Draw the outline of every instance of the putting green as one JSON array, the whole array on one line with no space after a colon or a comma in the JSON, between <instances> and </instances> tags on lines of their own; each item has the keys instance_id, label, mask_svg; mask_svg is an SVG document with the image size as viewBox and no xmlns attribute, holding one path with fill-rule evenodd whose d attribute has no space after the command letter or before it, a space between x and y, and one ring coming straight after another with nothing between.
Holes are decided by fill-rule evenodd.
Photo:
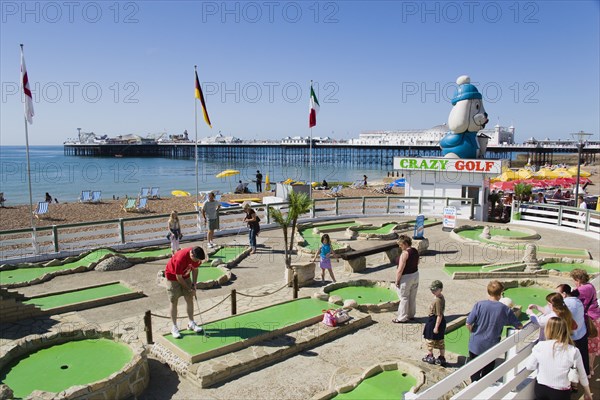
<instances>
[{"instance_id":1,"label":"putting green","mask_svg":"<svg viewBox=\"0 0 600 400\"><path fill-rule=\"evenodd\" d=\"M245 251L244 247L237 246L235 247L224 247L220 248L217 252L210 256L208 261L202 264L202 266L210 266L214 260L219 259L226 264L231 261L237 257Z\"/></svg>"},{"instance_id":2,"label":"putting green","mask_svg":"<svg viewBox=\"0 0 600 400\"><path fill-rule=\"evenodd\" d=\"M381 227L360 227L356 230L360 233L377 234L388 234L392 232L393 230L398 224L394 223L387 223L389 224L385 224Z\"/></svg>"},{"instance_id":3,"label":"putting green","mask_svg":"<svg viewBox=\"0 0 600 400\"><path fill-rule=\"evenodd\" d=\"M526 245L524 244L503 243L481 238L480 235L484 229L480 228L478 229L470 229L457 232L458 235L464 238L473 240L488 244L493 244L502 247L520 250L524 250ZM538 245L536 250L540 253L544 253L562 256L572 256L587 257L589 256L587 250L583 249L574 249L555 247L540 246ZM514 231L505 231L507 234L496 233L495 231L502 231L504 230L491 229L492 236L511 236L507 233L518 233ZM522 236L527 234L519 232Z\"/></svg>"},{"instance_id":4,"label":"putting green","mask_svg":"<svg viewBox=\"0 0 600 400\"><path fill-rule=\"evenodd\" d=\"M190 355L195 355L203 353L257 336L279 329L283 328L322 314L322 310L331 308L331 303L311 298L304 298L272 306L247 313L229 317L204 326L207 336L196 334L189 330L181 331L182 339L174 339L171 334L163 336L171 343Z\"/></svg>"},{"instance_id":5,"label":"putting green","mask_svg":"<svg viewBox=\"0 0 600 400\"><path fill-rule=\"evenodd\" d=\"M582 269L589 273L600 273L598 267L591 266L579 263L547 263L540 266L543 267L541 268L551 270L549 269L557 270L563 272L569 272L575 269Z\"/></svg>"},{"instance_id":6,"label":"putting green","mask_svg":"<svg viewBox=\"0 0 600 400\"><path fill-rule=\"evenodd\" d=\"M532 287L507 289L504 292L504 297L508 297L512 299L513 303L522 307L522 313L518 319L524 323L530 319L525 312L529 304L537 304L541 306L546 305L545 297L550 291L545 289ZM446 350L459 355L468 356L468 343L470 333L465 325L445 334L445 342ZM504 327L501 337L506 337L508 327Z\"/></svg>"},{"instance_id":7,"label":"putting green","mask_svg":"<svg viewBox=\"0 0 600 400\"><path fill-rule=\"evenodd\" d=\"M356 388L349 392L337 394L334 399L353 400L360 400L367 399L374 400L379 399L383 400L392 399L403 399L405 393L409 391L412 387L416 385L416 379L412 376L399 370L392 370L388 371L384 371L362 381Z\"/></svg>"},{"instance_id":8,"label":"putting green","mask_svg":"<svg viewBox=\"0 0 600 400\"><path fill-rule=\"evenodd\" d=\"M28 282L41 277L46 274L64 270L75 269L81 267L86 267L92 263L97 262L107 254L116 254L128 258L141 258L167 256L171 252L169 248L164 249L150 250L136 252L120 253L106 249L97 250L90 253L78 260L60 265L56 266L36 267L30 267L22 266L12 270L0 271L0 284L4 285L16 283Z\"/></svg>"},{"instance_id":9,"label":"putting green","mask_svg":"<svg viewBox=\"0 0 600 400\"><path fill-rule=\"evenodd\" d=\"M36 351L18 360L0 373L0 382L9 386L14 392L15 398L25 398L35 390L40 390L57 393L76 385L85 385L101 380L122 369L133 357L133 352L127 345L106 339L73 341Z\"/></svg>"},{"instance_id":10,"label":"putting green","mask_svg":"<svg viewBox=\"0 0 600 400\"><path fill-rule=\"evenodd\" d=\"M314 251L318 250L320 246L321 234L313 232L313 228L307 228L299 231L300 234L308 244L304 247ZM323 225L315 227L321 231L321 232L325 232L333 230L346 228L350 226L357 226L356 222L352 221L352 222L341 223L335 224ZM340 247L337 242L333 241L331 246L335 249Z\"/></svg>"},{"instance_id":11,"label":"putting green","mask_svg":"<svg viewBox=\"0 0 600 400\"><path fill-rule=\"evenodd\" d=\"M329 292L330 295L336 295L345 300L350 299L354 299L359 305L364 304L376 304L395 301L399 300L396 291L387 288L376 286L350 286L346 287L340 288Z\"/></svg>"},{"instance_id":12,"label":"putting green","mask_svg":"<svg viewBox=\"0 0 600 400\"><path fill-rule=\"evenodd\" d=\"M493 271L510 266L511 265L504 265L484 268L483 269L484 265L446 265L443 269L448 275L452 276L454 272L486 272Z\"/></svg>"},{"instance_id":13,"label":"putting green","mask_svg":"<svg viewBox=\"0 0 600 400\"><path fill-rule=\"evenodd\" d=\"M107 285L91 288L87 288L64 293L31 299L23 302L25 304L32 304L38 307L45 311L46 310L73 304L124 294L133 292L131 289L119 283Z\"/></svg>"},{"instance_id":14,"label":"putting green","mask_svg":"<svg viewBox=\"0 0 600 400\"><path fill-rule=\"evenodd\" d=\"M220 268L202 265L198 270L198 282L206 282L210 281L217 280L225 274Z\"/></svg>"}]
</instances>

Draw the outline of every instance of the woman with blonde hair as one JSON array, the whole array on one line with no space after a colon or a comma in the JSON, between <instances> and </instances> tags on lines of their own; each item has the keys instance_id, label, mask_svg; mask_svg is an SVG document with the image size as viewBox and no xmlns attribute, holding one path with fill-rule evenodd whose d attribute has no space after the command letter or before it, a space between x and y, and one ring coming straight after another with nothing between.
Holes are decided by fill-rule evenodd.
<instances>
[{"instance_id":1,"label":"woman with blonde hair","mask_svg":"<svg viewBox=\"0 0 600 400\"><path fill-rule=\"evenodd\" d=\"M551 317L547 322L545 329L545 335L547 340L538 342L533 348L531 354L526 362L526 369L537 371L535 390L535 400L569 400L571 396L571 386L568 375L571 367L575 366L581 384L584 389L584 400L592 400L592 394L589 387L589 383L579 350L573 344L571 337L571 329L564 319L557 317Z\"/></svg>"},{"instance_id":2,"label":"woman with blonde hair","mask_svg":"<svg viewBox=\"0 0 600 400\"><path fill-rule=\"evenodd\" d=\"M167 236L171 242L171 246L172 254L175 254L180 248L180 241L182 237L180 223L177 211L173 210L170 215L170 217L168 221L168 225L169 233Z\"/></svg>"},{"instance_id":3,"label":"woman with blonde hair","mask_svg":"<svg viewBox=\"0 0 600 400\"><path fill-rule=\"evenodd\" d=\"M589 282L590 278L588 273L582 269L573 269L570 274L571 278L574 280L576 288L579 293L579 300L583 303L584 309L584 318L589 318L595 326L597 331L600 332L600 307L599 305L595 287ZM594 363L596 356L600 356L600 333L594 337L588 337L589 363L590 376L594 376Z\"/></svg>"},{"instance_id":4,"label":"woman with blonde hair","mask_svg":"<svg viewBox=\"0 0 600 400\"><path fill-rule=\"evenodd\" d=\"M540 326L540 340L545 340L545 333L544 328L546 325L548 320L554 317L562 318L572 330L576 330L578 326L576 324L570 311L566 305L561 294L557 293L551 293L546 296L546 299L548 305L544 308L534 304L530 305L526 311L528 315L533 315L532 310L536 309L542 314L536 317Z\"/></svg>"}]
</instances>

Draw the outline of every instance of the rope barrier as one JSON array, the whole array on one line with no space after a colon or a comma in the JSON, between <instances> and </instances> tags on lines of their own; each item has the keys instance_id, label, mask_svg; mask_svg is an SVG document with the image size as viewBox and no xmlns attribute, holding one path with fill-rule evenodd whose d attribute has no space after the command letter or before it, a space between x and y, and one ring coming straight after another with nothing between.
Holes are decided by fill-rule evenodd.
<instances>
[{"instance_id":1,"label":"rope barrier","mask_svg":"<svg viewBox=\"0 0 600 400\"><path fill-rule=\"evenodd\" d=\"M245 297L256 298L265 297L276 293L287 287L289 287L287 283L285 285L271 293L267 293L260 295L254 295L246 294L239 292L237 292L237 294Z\"/></svg>"},{"instance_id":2,"label":"rope barrier","mask_svg":"<svg viewBox=\"0 0 600 400\"><path fill-rule=\"evenodd\" d=\"M194 314L193 315L193 316L197 316L201 314L205 313L215 308L221 304L226 300L231 297L231 294L229 294L220 301L206 310L200 311ZM151 315L158 318L168 319L172 318L170 316L166 316L153 313L151 313ZM178 317L177 319L183 319L188 317L186 316L182 317Z\"/></svg>"}]
</instances>

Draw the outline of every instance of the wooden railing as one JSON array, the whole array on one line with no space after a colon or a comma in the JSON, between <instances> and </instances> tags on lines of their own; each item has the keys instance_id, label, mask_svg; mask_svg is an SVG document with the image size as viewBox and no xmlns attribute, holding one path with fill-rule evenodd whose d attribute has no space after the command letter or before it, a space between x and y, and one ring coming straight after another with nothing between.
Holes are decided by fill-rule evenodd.
<instances>
[{"instance_id":1,"label":"wooden railing","mask_svg":"<svg viewBox=\"0 0 600 400\"><path fill-rule=\"evenodd\" d=\"M575 207L560 205L541 203L513 203L513 212L511 218L511 222L518 222L527 221L577 229L587 232L591 232L600 233L600 212L593 210L586 210Z\"/></svg>"}]
</instances>

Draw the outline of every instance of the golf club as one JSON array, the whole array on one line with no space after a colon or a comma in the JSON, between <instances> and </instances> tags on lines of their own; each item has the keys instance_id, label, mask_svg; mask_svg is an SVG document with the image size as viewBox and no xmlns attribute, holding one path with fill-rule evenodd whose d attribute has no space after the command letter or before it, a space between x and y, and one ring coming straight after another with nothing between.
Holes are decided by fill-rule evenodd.
<instances>
[{"instance_id":1,"label":"golf club","mask_svg":"<svg viewBox=\"0 0 600 400\"><path fill-rule=\"evenodd\" d=\"M205 337L209 337L209 336L206 331L206 327L204 325L202 316L200 310L199 304L196 293L194 293L194 297L196 304L196 306L199 312L198 314L200 318L200 322L202 327L203 336Z\"/></svg>"}]
</instances>

